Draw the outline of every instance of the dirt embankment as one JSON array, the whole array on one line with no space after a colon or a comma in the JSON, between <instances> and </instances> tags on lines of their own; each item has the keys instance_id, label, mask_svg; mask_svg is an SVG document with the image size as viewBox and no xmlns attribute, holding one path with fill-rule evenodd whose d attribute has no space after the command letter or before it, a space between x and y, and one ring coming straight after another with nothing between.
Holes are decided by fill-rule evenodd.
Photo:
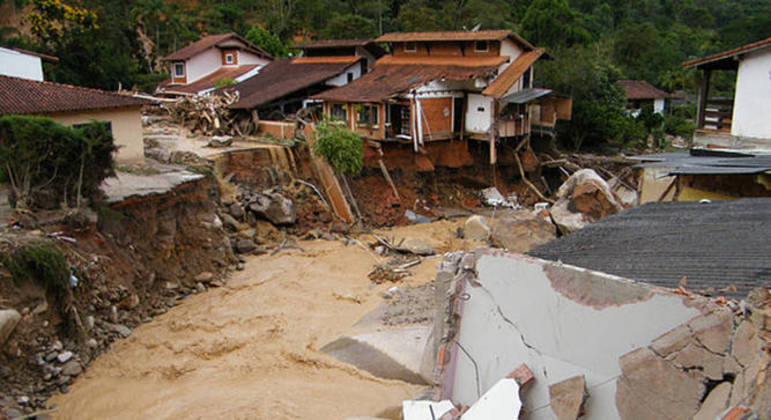
<instances>
[{"instance_id":1,"label":"dirt embankment","mask_svg":"<svg viewBox=\"0 0 771 420\"><path fill-rule=\"evenodd\" d=\"M2 406L17 405L16 410L29 412L42 407L47 396L56 391L67 391L70 383L91 360L108 349L110 343L131 333L132 329L175 306L188 295L218 284L224 277L229 266L236 261L227 238L216 216L211 181L203 179L184 184L165 194L126 200L112 207L104 207L89 217L52 217L22 231L5 229L0 247L6 254L24 244L44 242L52 243L63 252L78 285L69 288L69 299L58 300L33 278L22 279L18 285L5 268L0 269L0 293L3 308L15 308L24 316L0 353L0 394Z\"/></svg>"}]
</instances>

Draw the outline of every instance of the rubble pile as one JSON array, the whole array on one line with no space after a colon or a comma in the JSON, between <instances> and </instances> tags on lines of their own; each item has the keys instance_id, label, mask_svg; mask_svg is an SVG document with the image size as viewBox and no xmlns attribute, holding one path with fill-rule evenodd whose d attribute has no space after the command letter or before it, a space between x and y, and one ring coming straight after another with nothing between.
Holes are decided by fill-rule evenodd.
<instances>
[{"instance_id":1,"label":"rubble pile","mask_svg":"<svg viewBox=\"0 0 771 420\"><path fill-rule=\"evenodd\" d=\"M255 114L248 117L243 116L232 111L229 107L239 99L238 91L232 92L224 91L214 95L197 95L180 97L177 101L163 104L162 107L168 112L172 119L178 122L193 132L208 136L220 136L224 135L235 136L243 136L255 133L259 120Z\"/></svg>"}]
</instances>

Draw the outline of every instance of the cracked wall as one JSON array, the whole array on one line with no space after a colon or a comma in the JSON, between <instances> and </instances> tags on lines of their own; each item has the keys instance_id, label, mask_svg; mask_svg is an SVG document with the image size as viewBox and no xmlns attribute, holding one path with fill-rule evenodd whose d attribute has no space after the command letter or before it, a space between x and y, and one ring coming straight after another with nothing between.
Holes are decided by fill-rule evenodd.
<instances>
[{"instance_id":1,"label":"cracked wall","mask_svg":"<svg viewBox=\"0 0 771 420\"><path fill-rule=\"evenodd\" d=\"M681 418L694 416L706 403L712 391L717 391L715 406L727 407L729 402L741 402L734 381L749 382L739 376L745 368L738 357L729 357L735 346L731 343L734 327L733 314L706 299L683 296L650 286L597 272L523 256L481 250L473 258L453 256L458 272L448 286L455 298L449 307L454 316L437 317L449 323L442 332L434 331L447 344L439 355L445 363L441 376L442 396L455 402L470 405L497 381L523 362L534 373L535 381L522 395L526 419L551 419L556 417L550 405L549 386L579 375L584 375L588 396L584 406L587 419L632 418ZM759 346L743 350L747 360L758 360ZM745 376L757 377L758 367ZM721 405L720 399L727 394L729 400ZM726 392L725 382L735 388Z\"/></svg>"}]
</instances>

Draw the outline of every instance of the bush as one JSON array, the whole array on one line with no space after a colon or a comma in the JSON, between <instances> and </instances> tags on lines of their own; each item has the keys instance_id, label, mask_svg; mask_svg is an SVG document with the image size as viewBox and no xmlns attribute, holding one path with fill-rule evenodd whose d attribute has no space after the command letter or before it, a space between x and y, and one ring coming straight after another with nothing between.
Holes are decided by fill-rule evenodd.
<instances>
[{"instance_id":1,"label":"bush","mask_svg":"<svg viewBox=\"0 0 771 420\"><path fill-rule=\"evenodd\" d=\"M232 78L228 77L224 77L218 79L214 81L214 86L216 89L220 89L230 87L236 84L236 81Z\"/></svg>"},{"instance_id":2,"label":"bush","mask_svg":"<svg viewBox=\"0 0 771 420\"><path fill-rule=\"evenodd\" d=\"M3 255L2 261L12 275L15 283L19 285L27 281L33 280L45 288L47 295L52 297L60 303L64 301L68 285L69 273L68 265L62 252L56 247L48 243L41 242L22 246L13 251L10 255Z\"/></svg>"},{"instance_id":3,"label":"bush","mask_svg":"<svg viewBox=\"0 0 771 420\"><path fill-rule=\"evenodd\" d=\"M46 118L23 116L8 116L0 118L0 164L5 170L11 186L13 198L18 208L56 207L58 199L67 206L74 197L75 204L80 205L80 197L95 199L99 194L99 187L103 179L114 173L112 154L116 149L111 134L103 123L94 122L78 128L66 127ZM56 204L51 205L52 199Z\"/></svg>"},{"instance_id":4,"label":"bush","mask_svg":"<svg viewBox=\"0 0 771 420\"><path fill-rule=\"evenodd\" d=\"M322 156L333 168L337 174L344 175L348 174L351 175L359 173L362 167L362 150L363 142L360 136L330 121L323 121L317 125L316 132L316 141L313 145L313 152L317 155Z\"/></svg>"}]
</instances>

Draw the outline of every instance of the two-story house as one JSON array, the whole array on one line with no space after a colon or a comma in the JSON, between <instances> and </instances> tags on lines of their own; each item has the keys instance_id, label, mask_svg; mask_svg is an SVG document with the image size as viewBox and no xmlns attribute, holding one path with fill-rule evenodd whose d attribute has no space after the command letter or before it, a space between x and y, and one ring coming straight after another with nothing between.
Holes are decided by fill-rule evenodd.
<instances>
[{"instance_id":1,"label":"two-story house","mask_svg":"<svg viewBox=\"0 0 771 420\"><path fill-rule=\"evenodd\" d=\"M471 139L490 142L490 163L496 163L496 143L535 132L552 129L558 118L570 119L571 113L571 99L553 94L552 90L533 87L533 64L540 58L548 58L545 52L509 30L386 33L375 41L389 44L391 53L380 58L372 71L345 86L327 91L314 96L324 101L324 113L331 118L342 121L364 138L378 142L394 142L411 143L416 152L431 142L455 139Z\"/></svg>"},{"instance_id":2,"label":"two-story house","mask_svg":"<svg viewBox=\"0 0 771 420\"><path fill-rule=\"evenodd\" d=\"M170 79L160 84L157 89L157 93L169 95L185 95L204 94L214 90L219 82L228 81L235 83L242 82L259 73L260 69L272 61L274 57L235 33L222 34L206 36L195 42L161 59L169 65Z\"/></svg>"}]
</instances>

